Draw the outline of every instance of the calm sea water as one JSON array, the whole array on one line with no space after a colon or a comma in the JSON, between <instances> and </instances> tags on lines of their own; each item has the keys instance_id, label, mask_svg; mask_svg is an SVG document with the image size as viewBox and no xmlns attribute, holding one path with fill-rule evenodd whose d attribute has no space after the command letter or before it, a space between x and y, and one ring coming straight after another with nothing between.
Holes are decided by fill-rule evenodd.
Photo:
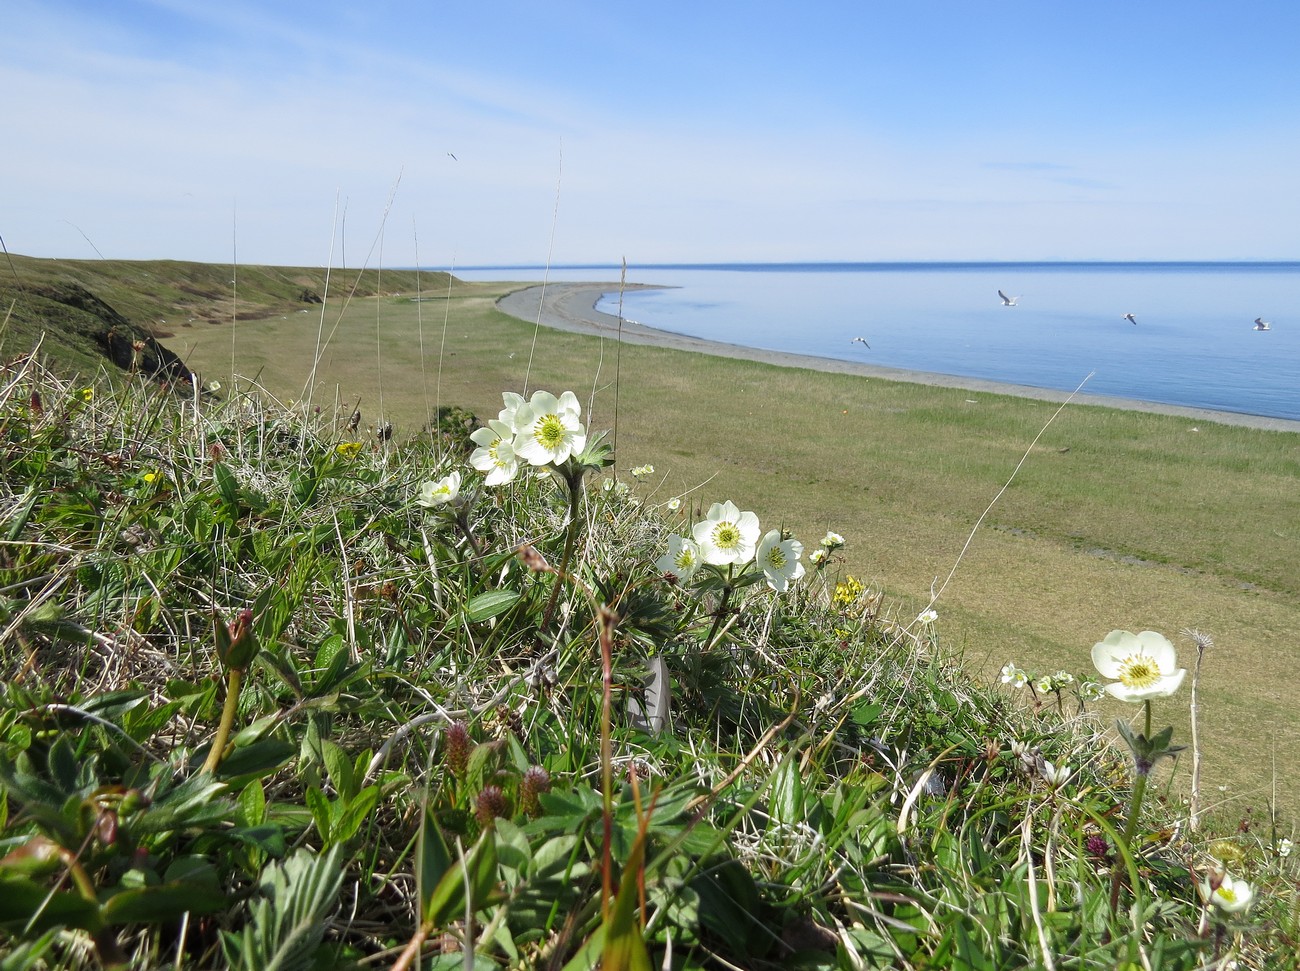
<instances>
[{"instance_id":1,"label":"calm sea water","mask_svg":"<svg viewBox=\"0 0 1300 971\"><path fill-rule=\"evenodd\" d=\"M1125 398L1300 420L1300 263L1087 263L922 264L662 265L628 268L628 282L662 284L672 289L624 292L623 317L660 329L754 347L1071 391L1091 372L1085 391ZM617 280L618 267L551 267L549 280ZM541 267L455 270L464 279L542 279ZM617 293L602 299L600 310L617 312ZM997 290L1019 298L1015 307L1002 306ZM1266 333L1252 329L1259 316L1273 325ZM1122 318L1132 312L1136 325Z\"/></svg>"}]
</instances>

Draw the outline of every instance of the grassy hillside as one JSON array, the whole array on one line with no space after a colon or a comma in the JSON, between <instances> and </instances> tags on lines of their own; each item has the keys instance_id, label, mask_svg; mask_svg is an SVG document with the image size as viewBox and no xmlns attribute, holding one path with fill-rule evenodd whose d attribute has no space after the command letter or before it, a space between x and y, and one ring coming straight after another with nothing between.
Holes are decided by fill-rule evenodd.
<instances>
[{"instance_id":1,"label":"grassy hillside","mask_svg":"<svg viewBox=\"0 0 1300 971\"><path fill-rule=\"evenodd\" d=\"M597 435L610 413L556 402L564 421L516 409L506 429L522 462L511 480L490 486L459 438L377 437L299 399L289 406L241 380L218 398L167 395L140 376L89 389L26 358L6 367L0 405L0 963L39 971L162 967L350 971L371 967L570 969L879 969L1296 967L1298 861L1281 831L1212 815L1193 833L1179 803L1163 798L1168 762L1146 777L1101 734L1122 703L1098 698L1097 679L1055 682L1032 703L1025 688L973 679L946 643L947 618L917 617L843 574L845 549L800 526L803 555L779 533L806 487L787 475L705 484L678 508L650 470L628 473ZM1157 731L1187 703L1186 684L1127 710L1145 737L1132 743L1148 763L1163 745ZM1064 665L1083 674L1106 626L1097 619ZM702 538L699 568L663 558L685 534ZM762 505L761 524L711 504ZM638 448L669 451L662 429ZM733 517L731 540L707 525Z\"/></svg>"},{"instance_id":2,"label":"grassy hillside","mask_svg":"<svg viewBox=\"0 0 1300 971\"><path fill-rule=\"evenodd\" d=\"M106 365L121 371L131 367L130 344L144 340L149 352L138 366L148 374L173 365L175 360L163 352L163 367L155 363L159 355L158 340L167 348L190 331L237 320L266 319L319 308L324 300L372 297L382 292L415 290L417 283L414 272L333 270L328 278L325 269L217 265L166 261L76 260L37 259L6 254L0 263L0 354L26 353L39 344L48 358L65 368L92 375ZM419 274L424 286L446 288L446 274ZM178 377L184 368L172 367Z\"/></svg>"}]
</instances>

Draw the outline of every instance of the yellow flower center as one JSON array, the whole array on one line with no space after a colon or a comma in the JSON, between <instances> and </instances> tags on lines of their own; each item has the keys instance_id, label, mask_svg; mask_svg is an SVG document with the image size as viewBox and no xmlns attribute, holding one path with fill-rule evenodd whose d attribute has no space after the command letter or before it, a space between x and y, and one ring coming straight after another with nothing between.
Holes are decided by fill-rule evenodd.
<instances>
[{"instance_id":1,"label":"yellow flower center","mask_svg":"<svg viewBox=\"0 0 1300 971\"><path fill-rule=\"evenodd\" d=\"M674 561L675 565L681 568L688 568L692 566L695 558L693 552L688 548L682 548L678 553Z\"/></svg>"},{"instance_id":2,"label":"yellow flower center","mask_svg":"<svg viewBox=\"0 0 1300 971\"><path fill-rule=\"evenodd\" d=\"M1120 664L1119 675L1121 682L1128 688L1147 688L1157 683L1161 678L1161 674L1158 664L1151 658L1143 654L1136 654L1126 657Z\"/></svg>"},{"instance_id":3,"label":"yellow flower center","mask_svg":"<svg viewBox=\"0 0 1300 971\"><path fill-rule=\"evenodd\" d=\"M545 448L554 452L563 442L565 437L565 428L557 415L549 414L544 416L535 423L534 430L534 438Z\"/></svg>"},{"instance_id":4,"label":"yellow flower center","mask_svg":"<svg viewBox=\"0 0 1300 971\"><path fill-rule=\"evenodd\" d=\"M784 552L780 546L774 546L768 551L767 558L769 563L773 569L780 570L784 568L787 562L787 558Z\"/></svg>"},{"instance_id":5,"label":"yellow flower center","mask_svg":"<svg viewBox=\"0 0 1300 971\"><path fill-rule=\"evenodd\" d=\"M730 550L738 547L741 539L739 530L735 524L725 521L717 524L713 531L713 540L716 547L723 550Z\"/></svg>"},{"instance_id":6,"label":"yellow flower center","mask_svg":"<svg viewBox=\"0 0 1300 971\"><path fill-rule=\"evenodd\" d=\"M1234 890L1224 884L1219 887L1217 892L1220 898L1226 903L1231 904L1236 902L1237 896Z\"/></svg>"}]
</instances>

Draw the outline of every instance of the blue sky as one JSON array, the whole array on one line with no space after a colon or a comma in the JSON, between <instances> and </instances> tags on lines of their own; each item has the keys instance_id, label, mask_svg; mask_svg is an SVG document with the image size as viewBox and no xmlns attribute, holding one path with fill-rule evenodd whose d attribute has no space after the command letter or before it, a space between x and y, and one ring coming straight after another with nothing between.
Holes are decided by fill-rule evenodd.
<instances>
[{"instance_id":1,"label":"blue sky","mask_svg":"<svg viewBox=\"0 0 1300 971\"><path fill-rule=\"evenodd\" d=\"M549 2L140 0L8 0L0 20L0 73L5 137L0 156L0 235L11 252L71 258L159 258L277 264L424 265L811 260L1300 259L1300 5L1291 0L1181 0L822 2Z\"/></svg>"}]
</instances>

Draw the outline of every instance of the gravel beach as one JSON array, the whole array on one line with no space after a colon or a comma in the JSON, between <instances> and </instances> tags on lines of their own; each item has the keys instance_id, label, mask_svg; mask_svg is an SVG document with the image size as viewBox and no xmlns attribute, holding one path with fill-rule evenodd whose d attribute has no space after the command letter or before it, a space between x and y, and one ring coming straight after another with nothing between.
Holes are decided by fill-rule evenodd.
<instances>
[{"instance_id":1,"label":"gravel beach","mask_svg":"<svg viewBox=\"0 0 1300 971\"><path fill-rule=\"evenodd\" d=\"M706 340L653 328L618 318L595 309L603 294L618 292L619 284L560 282L526 287L503 296L497 303L498 309L521 320L564 331L620 338L627 343L649 345L798 368L1002 394L1059 402L1071 397L1068 392L952 375L895 368L745 347L737 344ZM1074 403L1172 415L1200 421L1287 432L1300 432L1300 421L1202 409L1081 393L1074 396ZM624 289L655 289L646 285L627 285Z\"/></svg>"}]
</instances>

